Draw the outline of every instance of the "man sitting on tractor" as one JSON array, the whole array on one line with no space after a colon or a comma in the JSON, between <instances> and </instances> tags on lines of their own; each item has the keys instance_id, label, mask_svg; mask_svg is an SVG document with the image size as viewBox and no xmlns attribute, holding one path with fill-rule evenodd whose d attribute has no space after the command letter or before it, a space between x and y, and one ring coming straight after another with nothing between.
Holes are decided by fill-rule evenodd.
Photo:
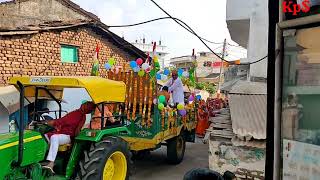
<instances>
[{"instance_id":1,"label":"man sitting on tractor","mask_svg":"<svg viewBox=\"0 0 320 180\"><path fill-rule=\"evenodd\" d=\"M90 113L94 110L96 106L94 103L90 102L86 102L82 104L80 108L74 111L69 113L65 116L59 119L46 121L47 124L55 128L55 130L44 135L49 140L50 144L50 146L48 154L47 159L50 163L43 167L49 169L52 173L54 173L53 169L55 160L58 152L59 145L67 144L71 143L71 141L74 137L78 135L84 124L86 120L86 114Z\"/></svg>"}]
</instances>

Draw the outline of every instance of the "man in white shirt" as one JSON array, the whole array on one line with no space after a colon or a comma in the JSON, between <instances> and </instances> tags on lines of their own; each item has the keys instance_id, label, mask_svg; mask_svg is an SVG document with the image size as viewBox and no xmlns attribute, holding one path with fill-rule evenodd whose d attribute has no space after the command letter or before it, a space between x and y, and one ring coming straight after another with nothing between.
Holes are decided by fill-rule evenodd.
<instances>
[{"instance_id":1,"label":"man in white shirt","mask_svg":"<svg viewBox=\"0 0 320 180\"><path fill-rule=\"evenodd\" d=\"M184 93L183 84L181 80L178 76L178 75L177 71L173 70L172 73L172 78L168 79L170 80L164 85L168 87L169 87L169 92L173 94L172 95L173 102L175 105L175 106L180 103L184 104Z\"/></svg>"}]
</instances>

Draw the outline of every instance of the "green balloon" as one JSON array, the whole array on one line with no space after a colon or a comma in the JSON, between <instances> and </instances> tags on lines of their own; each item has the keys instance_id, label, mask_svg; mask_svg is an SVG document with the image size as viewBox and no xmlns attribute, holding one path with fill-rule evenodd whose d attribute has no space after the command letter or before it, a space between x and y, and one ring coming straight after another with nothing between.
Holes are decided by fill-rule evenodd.
<instances>
[{"instance_id":1,"label":"green balloon","mask_svg":"<svg viewBox=\"0 0 320 180\"><path fill-rule=\"evenodd\" d=\"M163 103L160 103L158 104L158 108L161 112L164 108L164 104Z\"/></svg>"},{"instance_id":2,"label":"green balloon","mask_svg":"<svg viewBox=\"0 0 320 180\"><path fill-rule=\"evenodd\" d=\"M155 77L156 73L157 72L153 69L152 69L149 74L150 74L150 77Z\"/></svg>"},{"instance_id":3,"label":"green balloon","mask_svg":"<svg viewBox=\"0 0 320 180\"><path fill-rule=\"evenodd\" d=\"M159 102L161 103L165 103L166 101L166 99L164 95L160 95L159 98Z\"/></svg>"},{"instance_id":4,"label":"green balloon","mask_svg":"<svg viewBox=\"0 0 320 180\"><path fill-rule=\"evenodd\" d=\"M111 66L113 66L115 62L115 59L113 57L109 59L108 62Z\"/></svg>"},{"instance_id":5,"label":"green balloon","mask_svg":"<svg viewBox=\"0 0 320 180\"><path fill-rule=\"evenodd\" d=\"M155 67L160 67L160 66L159 62L155 62Z\"/></svg>"},{"instance_id":6,"label":"green balloon","mask_svg":"<svg viewBox=\"0 0 320 180\"><path fill-rule=\"evenodd\" d=\"M142 70L141 69L138 73L139 76L142 77L144 76L145 72Z\"/></svg>"}]
</instances>

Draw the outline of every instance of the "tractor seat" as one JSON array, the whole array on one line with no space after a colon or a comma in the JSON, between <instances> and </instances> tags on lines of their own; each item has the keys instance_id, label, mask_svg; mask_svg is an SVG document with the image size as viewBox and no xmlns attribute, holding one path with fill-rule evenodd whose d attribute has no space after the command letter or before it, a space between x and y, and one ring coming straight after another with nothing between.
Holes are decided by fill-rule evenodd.
<instances>
[{"instance_id":1,"label":"tractor seat","mask_svg":"<svg viewBox=\"0 0 320 180\"><path fill-rule=\"evenodd\" d=\"M72 146L72 144L62 144L64 145L59 145L58 151L60 152L64 152L70 150Z\"/></svg>"}]
</instances>

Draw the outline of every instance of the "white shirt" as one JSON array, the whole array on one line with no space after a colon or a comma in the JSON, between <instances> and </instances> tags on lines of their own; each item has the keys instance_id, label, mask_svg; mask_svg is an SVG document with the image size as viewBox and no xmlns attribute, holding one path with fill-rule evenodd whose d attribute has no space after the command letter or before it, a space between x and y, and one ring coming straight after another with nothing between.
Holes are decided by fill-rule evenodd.
<instances>
[{"instance_id":1,"label":"white shirt","mask_svg":"<svg viewBox=\"0 0 320 180\"><path fill-rule=\"evenodd\" d=\"M171 77L168 82L164 85L167 86L169 88L169 92L172 92L172 98L174 103L180 103L184 104L184 93L183 84L180 78L178 78L175 80L174 81Z\"/></svg>"}]
</instances>

